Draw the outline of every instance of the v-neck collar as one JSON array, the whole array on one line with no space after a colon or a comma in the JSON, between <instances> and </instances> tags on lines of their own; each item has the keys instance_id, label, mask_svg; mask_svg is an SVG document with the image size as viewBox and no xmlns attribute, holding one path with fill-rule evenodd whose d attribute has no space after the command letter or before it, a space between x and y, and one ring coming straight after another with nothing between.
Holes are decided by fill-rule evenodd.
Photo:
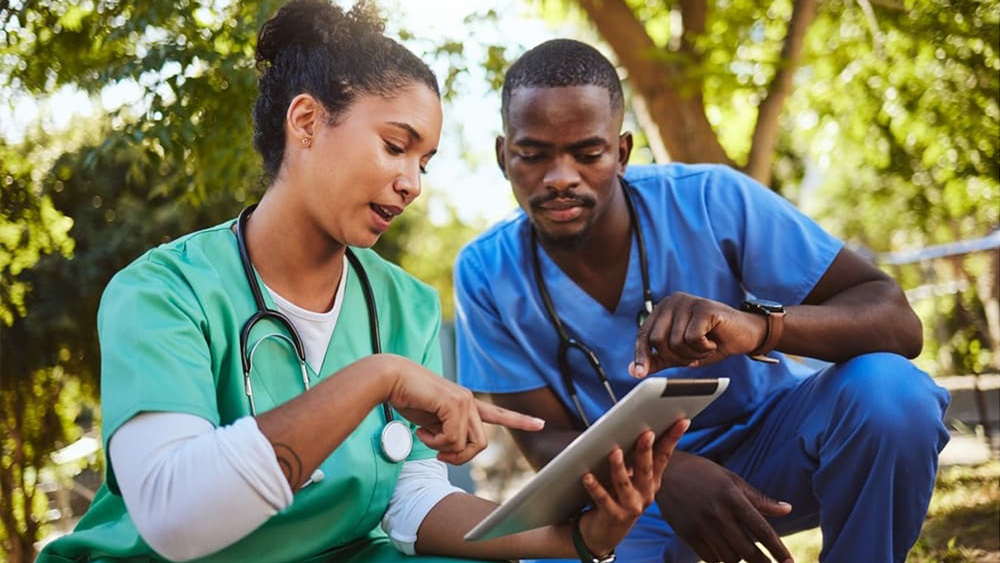
<instances>
[{"instance_id":1,"label":"v-neck collar","mask_svg":"<svg viewBox=\"0 0 1000 563\"><path fill-rule=\"evenodd\" d=\"M629 257L625 279L614 310L610 311L595 298L586 291L561 268L548 254L544 247L538 244L540 268L554 302L562 301L565 305L561 308L556 304L556 314L562 319L568 316L576 317L579 313L584 319L593 315L601 315L601 318L616 316L630 312L624 309L636 302L635 315L641 310L643 289L638 254L638 245L633 232L630 240ZM573 312L567 310L566 303L573 303ZM527 228L532 228L528 223ZM634 294L635 300L631 299Z\"/></svg>"}]
</instances>

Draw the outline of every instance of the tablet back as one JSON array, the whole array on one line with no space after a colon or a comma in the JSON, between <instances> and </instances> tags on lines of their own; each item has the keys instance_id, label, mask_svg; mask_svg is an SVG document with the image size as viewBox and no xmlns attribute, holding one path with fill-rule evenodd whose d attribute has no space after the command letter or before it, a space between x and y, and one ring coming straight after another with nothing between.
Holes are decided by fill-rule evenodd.
<instances>
[{"instance_id":1,"label":"tablet back","mask_svg":"<svg viewBox=\"0 0 1000 563\"><path fill-rule=\"evenodd\" d=\"M726 389L729 382L728 378L708 379L674 379L652 377L644 380L546 465L512 497L497 508L465 535L465 540L489 539L565 521L580 512L591 501L580 480L586 472L592 471L607 488L609 483L609 455L616 444L629 456L639 435L649 428L659 437L675 422L683 418L692 418Z\"/></svg>"}]
</instances>

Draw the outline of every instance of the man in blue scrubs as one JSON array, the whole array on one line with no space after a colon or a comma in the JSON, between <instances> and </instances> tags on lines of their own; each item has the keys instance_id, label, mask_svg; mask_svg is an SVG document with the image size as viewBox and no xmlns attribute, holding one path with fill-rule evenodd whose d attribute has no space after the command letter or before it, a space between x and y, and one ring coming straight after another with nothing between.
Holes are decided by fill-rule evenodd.
<instances>
[{"instance_id":1,"label":"man in blue scrubs","mask_svg":"<svg viewBox=\"0 0 1000 563\"><path fill-rule=\"evenodd\" d=\"M503 135L495 140L498 163L522 209L463 248L455 269L459 382L490 397L497 404L547 419L545 432L513 432L518 445L536 469L546 463L570 439L614 404L597 371L604 371L614 396L622 397L643 377L731 378L729 389L694 420L664 475L657 501L617 551L621 561L784 561L791 558L779 535L820 525L823 533L822 562L902 562L919 534L933 488L939 452L949 436L941 421L949 395L909 362L922 348L922 327L897 284L770 190L726 166L673 164L627 167L633 137L622 131L623 95L614 67L594 49L576 41L555 40L531 49L508 70L502 91ZM817 372L805 369L784 354L817 358L830 364ZM574 343L561 355L560 345L572 339L592 351L604 369L596 370Z\"/></svg>"}]
</instances>

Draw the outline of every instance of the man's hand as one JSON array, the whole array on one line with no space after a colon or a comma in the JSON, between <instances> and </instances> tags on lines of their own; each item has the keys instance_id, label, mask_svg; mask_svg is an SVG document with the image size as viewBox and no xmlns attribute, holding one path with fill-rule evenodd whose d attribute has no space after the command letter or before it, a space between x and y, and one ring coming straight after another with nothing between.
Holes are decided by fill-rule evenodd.
<instances>
[{"instance_id":1,"label":"man's hand","mask_svg":"<svg viewBox=\"0 0 1000 563\"><path fill-rule=\"evenodd\" d=\"M791 556L778 535L766 520L764 516L782 516L791 513L791 505L771 499L754 488L730 471L704 458L678 451L674 453L666 472L656 501L664 518L684 541L706 562L735 562L743 560L752 563L766 563L773 561L753 543L760 542L777 562L792 562Z\"/></svg>"},{"instance_id":2,"label":"man's hand","mask_svg":"<svg viewBox=\"0 0 1000 563\"><path fill-rule=\"evenodd\" d=\"M635 359L628 369L633 377L641 378L667 367L681 366L692 367L708 365L735 354L745 354L757 348L762 342L766 333L766 320L761 316L737 310L723 303L683 293L677 291L658 303L651 314L640 327L635 345Z\"/></svg>"}]
</instances>

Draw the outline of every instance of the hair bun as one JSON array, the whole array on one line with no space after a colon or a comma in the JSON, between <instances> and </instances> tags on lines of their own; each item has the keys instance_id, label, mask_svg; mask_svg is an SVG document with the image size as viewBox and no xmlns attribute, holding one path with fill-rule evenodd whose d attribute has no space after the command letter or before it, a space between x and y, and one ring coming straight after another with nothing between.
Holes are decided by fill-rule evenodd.
<instances>
[{"instance_id":1,"label":"hair bun","mask_svg":"<svg viewBox=\"0 0 1000 563\"><path fill-rule=\"evenodd\" d=\"M262 26L257 38L256 61L258 65L273 65L282 52L296 46L302 47L323 46L334 51L346 48L366 36L383 34L384 24L372 3L367 0L358 1L348 12L326 0L293 0L281 8L275 15Z\"/></svg>"}]
</instances>

